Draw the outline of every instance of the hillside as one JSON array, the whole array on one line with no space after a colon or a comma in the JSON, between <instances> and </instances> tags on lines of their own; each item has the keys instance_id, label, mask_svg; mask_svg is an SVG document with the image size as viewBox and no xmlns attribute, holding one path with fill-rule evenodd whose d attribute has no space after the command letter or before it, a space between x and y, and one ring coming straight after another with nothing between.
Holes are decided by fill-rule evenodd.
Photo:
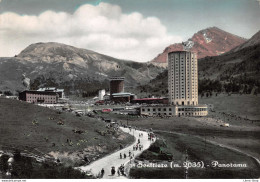
<instances>
[{"instance_id":1,"label":"hillside","mask_svg":"<svg viewBox=\"0 0 260 182\"><path fill-rule=\"evenodd\" d=\"M200 31L196 33L189 39L186 42L173 44L165 48L166 49L151 61L151 62L155 64L156 65L167 66L167 54L172 51L188 50L186 49L188 49L197 53L198 57L198 59L203 58L207 56L217 56L229 51L235 47L245 42L247 40L245 39L237 36L230 33L224 31L216 27L212 27Z\"/></svg>"},{"instance_id":2,"label":"hillside","mask_svg":"<svg viewBox=\"0 0 260 182\"><path fill-rule=\"evenodd\" d=\"M10 90L12 92L24 90L29 83L32 89L36 89L41 86L55 86L65 88L65 92L72 94L86 92L96 92L99 88L104 88L108 89L108 78L111 76L123 76L126 78L125 83L126 87L131 87L148 82L151 79L155 78L163 69L146 63L139 63L131 61L117 59L88 50L77 48L63 44L50 42L52 43L38 43L30 45L19 54L12 58L0 58L0 91Z\"/></svg>"},{"instance_id":3,"label":"hillside","mask_svg":"<svg viewBox=\"0 0 260 182\"><path fill-rule=\"evenodd\" d=\"M260 44L260 31L258 31L255 35L244 43L239 46L236 47L229 52L236 52L244 48L254 46Z\"/></svg>"},{"instance_id":4,"label":"hillside","mask_svg":"<svg viewBox=\"0 0 260 182\"><path fill-rule=\"evenodd\" d=\"M7 151L17 149L25 153L33 153L42 156L48 155L59 159L63 162L74 165L85 164L83 160L85 157L90 161L94 160L118 149L120 144L125 145L131 143L133 140L132 136L119 131L115 133L112 128L110 129L106 128L103 121L86 117L77 117L69 113L57 113L57 111L27 103L9 99L2 98L0 97L0 146L0 150ZM74 129L83 131L83 134L73 133ZM59 125L58 121L62 121L65 125ZM105 134L101 134L102 131Z\"/></svg>"}]
</instances>

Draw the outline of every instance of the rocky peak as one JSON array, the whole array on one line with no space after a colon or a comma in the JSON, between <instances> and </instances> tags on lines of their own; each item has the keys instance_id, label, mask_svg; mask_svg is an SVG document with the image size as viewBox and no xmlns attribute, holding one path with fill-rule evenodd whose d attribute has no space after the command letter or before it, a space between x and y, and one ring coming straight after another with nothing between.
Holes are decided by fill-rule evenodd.
<instances>
[{"instance_id":1,"label":"rocky peak","mask_svg":"<svg viewBox=\"0 0 260 182\"><path fill-rule=\"evenodd\" d=\"M216 56L224 53L245 42L247 40L245 39L227 32L216 27L211 27L199 31L192 36L193 37L184 42L180 43L173 44L165 48L164 52L159 54L159 55L155 58L150 62L157 64L155 63L163 64L167 65L167 54L172 51L176 51L189 50L196 52L197 52L198 56L199 59L207 56Z\"/></svg>"}]
</instances>

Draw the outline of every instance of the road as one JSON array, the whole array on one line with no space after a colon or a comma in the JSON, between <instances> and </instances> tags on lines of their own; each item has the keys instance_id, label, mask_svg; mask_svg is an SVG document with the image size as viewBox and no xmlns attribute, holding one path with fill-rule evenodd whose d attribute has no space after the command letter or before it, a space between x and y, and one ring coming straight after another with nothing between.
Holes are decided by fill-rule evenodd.
<instances>
[{"instance_id":1,"label":"road","mask_svg":"<svg viewBox=\"0 0 260 182\"><path fill-rule=\"evenodd\" d=\"M128 178L125 176L121 176L123 175L118 176L117 171L118 167L122 164L126 165L130 160L129 154L129 150L133 155L134 153L134 157L132 160L137 156L141 154L144 150L148 149L149 147L153 142L150 140L148 140L148 133L143 131L136 130L127 128L120 127L121 130L134 136L135 138L135 142L127 147L113 153L89 164L90 165L84 166L79 167L77 168L85 172L90 171L95 176L97 176L100 172L103 167L105 172L103 178L108 179L121 179ZM140 140L140 144L143 145L143 149L141 150L142 151L138 150L133 151L133 147L137 142L139 138ZM116 173L113 177L111 174L111 167L114 166L116 171ZM127 156L124 160L124 156L121 160L120 158L120 152L122 155L126 154ZM143 133L143 137L139 137L139 133Z\"/></svg>"}]
</instances>

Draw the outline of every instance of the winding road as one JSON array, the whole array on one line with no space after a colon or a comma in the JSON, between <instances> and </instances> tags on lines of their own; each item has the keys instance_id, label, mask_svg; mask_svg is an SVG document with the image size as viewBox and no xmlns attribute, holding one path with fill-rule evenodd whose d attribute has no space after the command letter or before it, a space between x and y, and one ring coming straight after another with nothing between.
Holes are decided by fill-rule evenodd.
<instances>
[{"instance_id":1,"label":"winding road","mask_svg":"<svg viewBox=\"0 0 260 182\"><path fill-rule=\"evenodd\" d=\"M135 138L135 142L127 147L113 153L100 159L93 162L88 165L79 167L76 169L80 169L81 171L88 172L90 171L94 176L97 176L100 172L103 167L105 172L103 178L108 179L123 179L128 177L126 176L121 176L123 175L118 176L117 171L119 167L123 164L126 166L126 164L130 162L129 151L133 154L134 154L134 158L132 160L137 156L141 154L144 150L148 149L149 147L153 142L150 140L148 140L148 133L144 131L137 130L126 128L120 127L121 130L134 136ZM138 139L140 139L140 144L144 146L142 150L137 150L133 151L133 146L136 145ZM111 167L114 166L116 171L116 173L113 177L111 174ZM125 153L128 157L120 159L120 152L123 156ZM141 132L143 135L142 137L138 137Z\"/></svg>"}]
</instances>

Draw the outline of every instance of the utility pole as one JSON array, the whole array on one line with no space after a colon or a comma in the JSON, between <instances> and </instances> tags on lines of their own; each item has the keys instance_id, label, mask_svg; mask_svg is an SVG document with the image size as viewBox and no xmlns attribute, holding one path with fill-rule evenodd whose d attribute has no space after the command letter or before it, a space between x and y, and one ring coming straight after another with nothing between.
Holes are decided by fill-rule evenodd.
<instances>
[{"instance_id":1,"label":"utility pole","mask_svg":"<svg viewBox=\"0 0 260 182\"><path fill-rule=\"evenodd\" d=\"M85 116L86 114L86 102L84 103L85 107Z\"/></svg>"},{"instance_id":2,"label":"utility pole","mask_svg":"<svg viewBox=\"0 0 260 182\"><path fill-rule=\"evenodd\" d=\"M204 133L204 152L206 149L206 133Z\"/></svg>"},{"instance_id":3,"label":"utility pole","mask_svg":"<svg viewBox=\"0 0 260 182\"><path fill-rule=\"evenodd\" d=\"M188 164L189 166L188 161L188 157L187 148L186 150L186 154L185 159L186 165L185 170L184 174L185 172L184 177L186 179L188 179L188 168L189 168Z\"/></svg>"}]
</instances>

